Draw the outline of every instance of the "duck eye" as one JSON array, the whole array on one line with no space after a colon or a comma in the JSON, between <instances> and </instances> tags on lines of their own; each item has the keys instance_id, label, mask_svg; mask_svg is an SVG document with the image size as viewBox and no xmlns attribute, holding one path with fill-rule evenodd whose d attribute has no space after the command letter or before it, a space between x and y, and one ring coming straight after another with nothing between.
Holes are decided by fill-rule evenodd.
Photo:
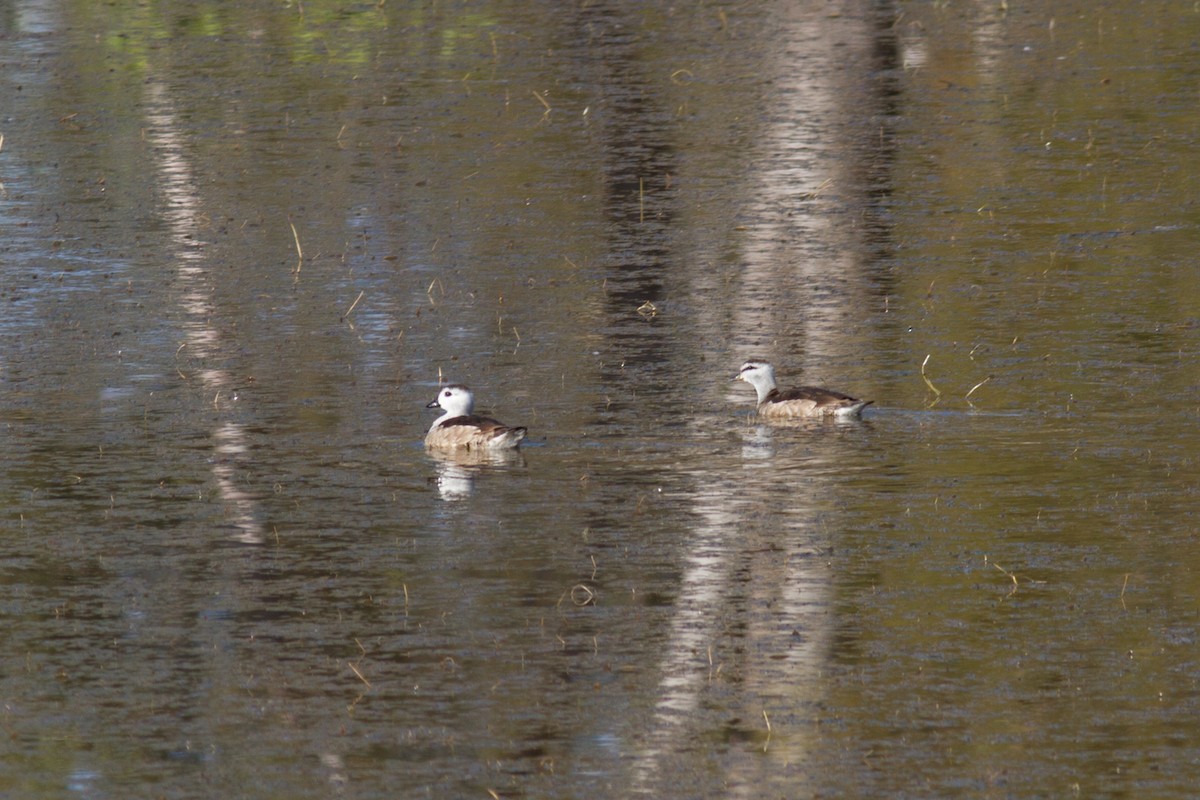
<instances>
[{"instance_id":1,"label":"duck eye","mask_svg":"<svg viewBox=\"0 0 1200 800\"><path fill-rule=\"evenodd\" d=\"M444 397L449 397L453 394L448 390L446 390L443 394Z\"/></svg>"}]
</instances>

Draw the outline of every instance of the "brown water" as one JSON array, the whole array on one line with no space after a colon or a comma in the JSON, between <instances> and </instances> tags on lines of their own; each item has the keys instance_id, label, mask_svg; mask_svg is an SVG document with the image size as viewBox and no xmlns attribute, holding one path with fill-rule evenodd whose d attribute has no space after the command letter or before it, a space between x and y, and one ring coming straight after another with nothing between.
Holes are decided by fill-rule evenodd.
<instances>
[{"instance_id":1,"label":"brown water","mask_svg":"<svg viewBox=\"0 0 1200 800\"><path fill-rule=\"evenodd\" d=\"M1186 3L653 5L630 3L341 4L22 3L0 12L0 447L2 627L0 795L18 797L1191 797L1200 775L1199 552L1193 522L1199 474L1195 63L1200 15ZM486 410L532 431L520 455L483 464L432 457L420 445L440 378L472 384ZM750 415L752 390L728 380L747 356L771 357L783 375L876 399L861 424L761 425Z\"/></svg>"}]
</instances>

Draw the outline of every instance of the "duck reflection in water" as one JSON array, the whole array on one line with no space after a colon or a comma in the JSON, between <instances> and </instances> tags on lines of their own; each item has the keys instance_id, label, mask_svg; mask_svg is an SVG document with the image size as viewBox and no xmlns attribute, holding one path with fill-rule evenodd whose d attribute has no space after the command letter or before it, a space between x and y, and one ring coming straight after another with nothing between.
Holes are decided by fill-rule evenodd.
<instances>
[{"instance_id":1,"label":"duck reflection in water","mask_svg":"<svg viewBox=\"0 0 1200 800\"><path fill-rule=\"evenodd\" d=\"M435 481L441 500L454 501L464 499L472 494L476 477L487 472L512 468L524 467L526 462L518 449L512 448L500 450L429 449L428 453L433 458L437 471Z\"/></svg>"}]
</instances>

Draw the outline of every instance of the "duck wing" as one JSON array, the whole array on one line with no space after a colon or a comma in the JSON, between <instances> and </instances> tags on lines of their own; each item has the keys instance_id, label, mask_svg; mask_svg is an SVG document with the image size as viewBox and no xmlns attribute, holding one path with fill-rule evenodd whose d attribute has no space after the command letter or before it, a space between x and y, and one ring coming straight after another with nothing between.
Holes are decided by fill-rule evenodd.
<instances>
[{"instance_id":1,"label":"duck wing","mask_svg":"<svg viewBox=\"0 0 1200 800\"><path fill-rule=\"evenodd\" d=\"M782 391L775 389L768 394L764 402L810 401L818 406L829 405L839 405L849 401L850 403L859 402L856 398L844 393L818 387L801 386L787 389Z\"/></svg>"}]
</instances>

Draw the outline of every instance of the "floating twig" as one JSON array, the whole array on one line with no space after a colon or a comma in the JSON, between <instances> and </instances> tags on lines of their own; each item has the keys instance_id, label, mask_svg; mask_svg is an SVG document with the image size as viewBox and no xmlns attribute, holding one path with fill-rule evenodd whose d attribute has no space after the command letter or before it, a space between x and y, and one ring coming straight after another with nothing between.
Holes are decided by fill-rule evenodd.
<instances>
[{"instance_id":1,"label":"floating twig","mask_svg":"<svg viewBox=\"0 0 1200 800\"><path fill-rule=\"evenodd\" d=\"M349 667L355 674L368 688L372 687L371 683L353 663L347 662L347 664Z\"/></svg>"},{"instance_id":2,"label":"floating twig","mask_svg":"<svg viewBox=\"0 0 1200 800\"><path fill-rule=\"evenodd\" d=\"M978 389L991 380L992 376L988 376L982 381L978 383L969 390L964 397L964 400L968 398Z\"/></svg>"},{"instance_id":3,"label":"floating twig","mask_svg":"<svg viewBox=\"0 0 1200 800\"><path fill-rule=\"evenodd\" d=\"M920 372L921 376L927 386L935 395L937 399L940 399L941 392L932 383L926 375L925 368L932 355L928 353L921 365Z\"/></svg>"},{"instance_id":4,"label":"floating twig","mask_svg":"<svg viewBox=\"0 0 1200 800\"><path fill-rule=\"evenodd\" d=\"M365 294L365 290L359 292L358 296L349 308L343 315L343 319L348 318Z\"/></svg>"},{"instance_id":5,"label":"floating twig","mask_svg":"<svg viewBox=\"0 0 1200 800\"><path fill-rule=\"evenodd\" d=\"M1014 573L1010 572L995 562L991 562L994 567L1010 578L1013 584L1013 587L1008 596L1010 596L1017 591L1019 585L1017 576Z\"/></svg>"},{"instance_id":6,"label":"floating twig","mask_svg":"<svg viewBox=\"0 0 1200 800\"><path fill-rule=\"evenodd\" d=\"M296 267L294 273L298 274L301 269L304 257L297 230L294 224L289 221L289 225L293 234L294 241L296 250L298 254L298 262Z\"/></svg>"},{"instance_id":7,"label":"floating twig","mask_svg":"<svg viewBox=\"0 0 1200 800\"><path fill-rule=\"evenodd\" d=\"M427 296L429 297L431 304L436 305L433 295L433 290L436 285L439 289L440 293L444 298L445 292L444 287L439 278L434 278L429 285L427 289Z\"/></svg>"},{"instance_id":8,"label":"floating twig","mask_svg":"<svg viewBox=\"0 0 1200 800\"><path fill-rule=\"evenodd\" d=\"M834 181L833 179L826 179L819 184L814 190L802 194L801 199L808 200L817 199L824 190L833 185Z\"/></svg>"}]
</instances>

